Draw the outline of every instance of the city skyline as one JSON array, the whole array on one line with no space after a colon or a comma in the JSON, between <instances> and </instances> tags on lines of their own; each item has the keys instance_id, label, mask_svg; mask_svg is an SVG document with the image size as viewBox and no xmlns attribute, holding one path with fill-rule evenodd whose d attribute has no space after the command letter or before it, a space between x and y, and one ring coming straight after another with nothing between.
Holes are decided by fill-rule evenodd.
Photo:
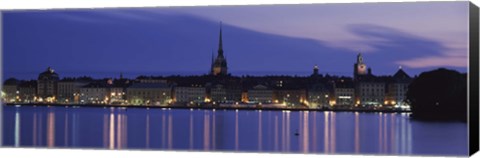
<instances>
[{"instance_id":1,"label":"city skyline","mask_svg":"<svg viewBox=\"0 0 480 158\"><path fill-rule=\"evenodd\" d=\"M311 19L321 15L310 12L315 8L324 12L334 12L335 5L251 6L217 7L180 7L124 9L75 10L31 11L12 11L4 13L4 78L15 77L22 79L32 79L46 67L50 66L63 74L62 77L71 77L87 75L97 78L118 76L122 72L127 78L142 75L201 75L210 73L211 55L217 48L219 21L223 22L225 56L229 62L229 72L233 75L310 75L314 65L318 65L322 74L345 76L352 76L351 64L356 54L363 53L365 57L365 62L375 75L393 75L400 65L413 76L421 72L443 67L465 72L467 68L467 14L464 10L468 3L429 2L412 5L410 12L417 13L423 11L422 7L429 7L431 12L435 14L438 10L453 13L443 17L442 21L435 19L429 21L434 27L427 31L422 28L412 30L412 26L428 15L418 17L406 23L401 21L406 15L391 14L389 18L398 18L398 28L391 27L380 21L382 17L374 13L385 11L381 8L398 8L407 7L412 4L406 3L392 5L388 3L350 4L356 8L350 13L339 13L329 17L321 16L315 21L293 24L299 20L292 18L292 23L282 23L278 20L283 14L272 15L286 9L294 9L293 15L302 15L303 19ZM329 35L328 30L334 32L339 30L326 27L347 20L334 20L339 17L362 17L368 19L366 15L371 15L370 22L338 25L344 32L336 32L335 36ZM308 36L312 33L312 27L320 25L325 25L325 29L317 29L315 35ZM441 35L453 35L447 42ZM257 20L267 17L272 20L261 22ZM338 42L351 40L350 45ZM249 14L238 14L248 10L253 12ZM433 25L445 23L444 20L453 22L443 25ZM357 16L356 12L366 12ZM247 17L257 17L249 21ZM259 16L250 16L254 13Z\"/></svg>"}]
</instances>

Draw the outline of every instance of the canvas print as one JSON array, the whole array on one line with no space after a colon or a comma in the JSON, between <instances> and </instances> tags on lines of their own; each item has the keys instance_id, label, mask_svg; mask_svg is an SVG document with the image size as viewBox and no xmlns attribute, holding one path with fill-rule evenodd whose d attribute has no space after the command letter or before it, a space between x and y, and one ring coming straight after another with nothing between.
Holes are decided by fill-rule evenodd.
<instances>
[{"instance_id":1,"label":"canvas print","mask_svg":"<svg viewBox=\"0 0 480 158\"><path fill-rule=\"evenodd\" d=\"M469 2L412 2L408 3L374 3L214 6L32 10L11 10L2 12L3 46L1 106L2 114L1 144L6 147L29 148L43 148L192 151L331 154L402 155L427 155L464 156L468 154L467 101L468 39Z\"/></svg>"}]
</instances>

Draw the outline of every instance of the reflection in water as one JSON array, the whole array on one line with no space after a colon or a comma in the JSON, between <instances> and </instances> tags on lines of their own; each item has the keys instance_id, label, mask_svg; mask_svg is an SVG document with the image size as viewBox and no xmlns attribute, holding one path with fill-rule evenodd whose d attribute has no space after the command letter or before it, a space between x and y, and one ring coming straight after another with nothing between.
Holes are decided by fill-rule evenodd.
<instances>
[{"instance_id":1,"label":"reflection in water","mask_svg":"<svg viewBox=\"0 0 480 158\"><path fill-rule=\"evenodd\" d=\"M146 132L145 136L146 134L145 140L146 138L146 148L149 149L150 147L150 114L151 113L147 112L146 119Z\"/></svg>"},{"instance_id":2,"label":"reflection in water","mask_svg":"<svg viewBox=\"0 0 480 158\"><path fill-rule=\"evenodd\" d=\"M355 131L354 136L354 147L355 153L359 153L360 151L360 130L359 117L359 113L357 112L355 112L355 124L354 133Z\"/></svg>"},{"instance_id":3,"label":"reflection in water","mask_svg":"<svg viewBox=\"0 0 480 158\"><path fill-rule=\"evenodd\" d=\"M275 119L274 124L274 149L275 151L279 151L279 147L278 143L279 145L278 138L279 137L278 130L279 132L278 123L278 116L274 116L274 121Z\"/></svg>"},{"instance_id":4,"label":"reflection in water","mask_svg":"<svg viewBox=\"0 0 480 158\"><path fill-rule=\"evenodd\" d=\"M135 109L109 108L105 109L83 107L79 108L39 107L22 107L17 109L9 107L10 115L3 115L7 128L3 129L5 145L19 147L30 145L44 147L67 147L121 149L130 148L135 148L185 150L222 150L278 152L331 153L403 154L414 154L423 149L418 147L413 151L412 147L423 140L439 140L435 143L424 143L420 146L438 152L457 153L451 150L463 150L457 148L463 144L457 143L449 148L443 147L453 143L442 138L453 138L466 145L466 124L447 124L443 126L433 126L427 123L415 126L411 125L418 123L410 120L407 114L393 113L370 113L286 111L237 111L189 110ZM412 127L422 127L421 133ZM422 133L435 133L435 135L426 135ZM130 128L126 122L133 123ZM442 133L445 129L450 131ZM411 138L416 134L415 140ZM337 120L342 123L336 124ZM26 111L30 113L23 114Z\"/></svg>"},{"instance_id":5,"label":"reflection in water","mask_svg":"<svg viewBox=\"0 0 480 158\"><path fill-rule=\"evenodd\" d=\"M64 146L68 146L68 121L69 123L68 119L68 115L69 117L68 113L65 113L64 122ZM107 135L104 135L104 139L106 136Z\"/></svg>"},{"instance_id":6,"label":"reflection in water","mask_svg":"<svg viewBox=\"0 0 480 158\"><path fill-rule=\"evenodd\" d=\"M192 111L190 111L190 118L189 125L190 123L189 128L190 129L189 132L190 130L189 137L189 149L192 150L193 148L194 139L193 139L194 137L193 132L194 134L193 119Z\"/></svg>"},{"instance_id":7,"label":"reflection in water","mask_svg":"<svg viewBox=\"0 0 480 158\"><path fill-rule=\"evenodd\" d=\"M258 133L257 131L258 135L258 146L257 144L258 148L258 151L262 151L262 140L263 142L262 135L262 115L261 111L262 110L258 111Z\"/></svg>"},{"instance_id":8,"label":"reflection in water","mask_svg":"<svg viewBox=\"0 0 480 158\"><path fill-rule=\"evenodd\" d=\"M210 148L209 149L210 143L209 145L210 141L210 116L208 112L205 112L204 119L204 134L203 138L205 139L203 139L204 145L203 143L204 147L204 150L209 150Z\"/></svg>"},{"instance_id":9,"label":"reflection in water","mask_svg":"<svg viewBox=\"0 0 480 158\"><path fill-rule=\"evenodd\" d=\"M15 113L15 142L14 146L17 147L21 146L20 145L20 114L18 110Z\"/></svg>"},{"instance_id":10,"label":"reflection in water","mask_svg":"<svg viewBox=\"0 0 480 158\"><path fill-rule=\"evenodd\" d=\"M109 149L114 149L115 147L115 132L114 128L116 127L114 127L115 115L114 116L113 111L110 112L110 116L109 133L110 133L109 138L110 136L109 143Z\"/></svg>"},{"instance_id":11,"label":"reflection in water","mask_svg":"<svg viewBox=\"0 0 480 158\"><path fill-rule=\"evenodd\" d=\"M47 146L51 148L55 146L55 113L52 111L50 111L48 115L48 118L47 123L48 121L47 130L47 135L48 133L47 140Z\"/></svg>"},{"instance_id":12,"label":"reflection in water","mask_svg":"<svg viewBox=\"0 0 480 158\"><path fill-rule=\"evenodd\" d=\"M173 145L173 131L172 131L173 129L172 124L173 126L172 117L171 113L169 113L168 118L168 138L167 136L168 140L168 149L172 149Z\"/></svg>"},{"instance_id":13,"label":"reflection in water","mask_svg":"<svg viewBox=\"0 0 480 158\"><path fill-rule=\"evenodd\" d=\"M329 112L324 112L324 122L325 120L324 125L324 149L325 153L327 153L328 154L330 150L329 148L330 146L329 137L330 139L329 134L329 122L328 115L329 117Z\"/></svg>"},{"instance_id":14,"label":"reflection in water","mask_svg":"<svg viewBox=\"0 0 480 158\"><path fill-rule=\"evenodd\" d=\"M235 115L235 150L238 151L239 147L239 133L238 118L238 110L236 110Z\"/></svg>"},{"instance_id":15,"label":"reflection in water","mask_svg":"<svg viewBox=\"0 0 480 158\"><path fill-rule=\"evenodd\" d=\"M212 148L215 149L216 149L216 134L213 132L217 132L216 129L216 118L215 111L213 111L212 127Z\"/></svg>"},{"instance_id":16,"label":"reflection in water","mask_svg":"<svg viewBox=\"0 0 480 158\"><path fill-rule=\"evenodd\" d=\"M308 111L304 111L306 112L303 112L303 130L302 134L303 138L303 151L304 153L308 153L309 151L309 134L308 129L309 131L309 126L308 126L309 124L308 119L309 121L308 114L309 114Z\"/></svg>"},{"instance_id":17,"label":"reflection in water","mask_svg":"<svg viewBox=\"0 0 480 158\"><path fill-rule=\"evenodd\" d=\"M32 138L33 138L32 142L33 146L37 146L37 138L38 140L37 135L38 134L37 127L37 115L36 111L33 115L33 123Z\"/></svg>"}]
</instances>

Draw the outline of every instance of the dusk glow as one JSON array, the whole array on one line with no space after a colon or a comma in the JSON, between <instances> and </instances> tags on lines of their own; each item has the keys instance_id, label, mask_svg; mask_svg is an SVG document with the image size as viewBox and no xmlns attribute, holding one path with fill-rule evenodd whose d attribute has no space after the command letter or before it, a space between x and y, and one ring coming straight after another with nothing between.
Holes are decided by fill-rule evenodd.
<instances>
[{"instance_id":1,"label":"dusk glow","mask_svg":"<svg viewBox=\"0 0 480 158\"><path fill-rule=\"evenodd\" d=\"M35 78L38 72L49 66L54 67L63 77L85 75L96 77L107 77L118 76L122 71L128 78L143 74L152 75L170 75L174 74L191 75L200 75L209 73L212 52L216 53L219 22L223 21L225 55L229 63L229 71L234 75L259 75L270 74L309 75L312 67L317 63L321 74L330 74L351 76L351 64L359 52L364 54L366 62L376 75L392 75L402 65L406 72L412 75L439 67L445 67L465 72L467 67L468 22L467 13L468 2L429 2L427 3L385 3L294 5L276 5L212 7L165 7L153 8L58 10L36 11L10 11L4 13L4 78L13 77L28 79Z\"/></svg>"}]
</instances>

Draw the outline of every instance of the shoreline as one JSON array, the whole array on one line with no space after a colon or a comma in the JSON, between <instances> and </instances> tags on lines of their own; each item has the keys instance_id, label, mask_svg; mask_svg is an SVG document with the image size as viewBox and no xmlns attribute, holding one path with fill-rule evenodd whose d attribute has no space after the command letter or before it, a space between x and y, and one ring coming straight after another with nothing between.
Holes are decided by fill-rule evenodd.
<instances>
[{"instance_id":1,"label":"shoreline","mask_svg":"<svg viewBox=\"0 0 480 158\"><path fill-rule=\"evenodd\" d=\"M214 110L212 109L219 110L256 110L279 111L286 111L284 110L293 111L321 111L344 112L363 112L370 113L370 112L374 113L378 112L391 113L410 113L411 111L400 110L392 109L391 110L385 109L327 109L322 109L300 108L286 108L264 107L244 107L246 106L241 107L237 107L215 106L205 106L201 107L197 106L157 106L135 105L121 105L99 104L62 104L54 103L56 104L34 103L24 103L20 104L10 103L3 103L3 105L8 106L18 106L16 105L25 106L41 106L72 107L97 107L102 108L109 107L122 108L120 107L127 108L156 108L160 109L164 108L175 109L201 109Z\"/></svg>"}]
</instances>

